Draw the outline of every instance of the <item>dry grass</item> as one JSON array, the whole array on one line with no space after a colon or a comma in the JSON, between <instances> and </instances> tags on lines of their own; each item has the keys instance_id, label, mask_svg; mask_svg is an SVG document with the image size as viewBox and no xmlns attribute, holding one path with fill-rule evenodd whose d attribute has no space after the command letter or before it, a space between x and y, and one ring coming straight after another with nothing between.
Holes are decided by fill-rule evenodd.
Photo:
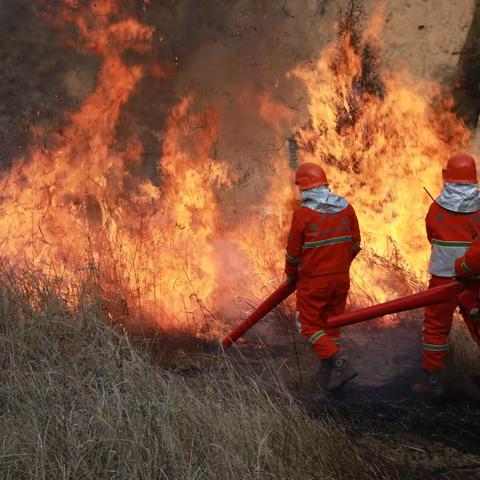
<instances>
[{"instance_id":1,"label":"dry grass","mask_svg":"<svg viewBox=\"0 0 480 480\"><path fill-rule=\"evenodd\" d=\"M284 390L265 389L255 375L238 372L226 358L194 377L184 377L177 371L157 366L148 355L137 348L124 336L119 335L100 321L103 314L98 302L86 301L74 309L68 308L47 282L11 276L0 285L0 432L0 478L5 479L264 479L398 478L395 469L376 459L364 448L360 450L341 424L331 416L313 418L300 408Z\"/></svg>"},{"instance_id":2,"label":"dry grass","mask_svg":"<svg viewBox=\"0 0 480 480\"><path fill-rule=\"evenodd\" d=\"M449 345L450 347L448 359L449 364L449 368L452 372L452 375L462 375L477 376L479 375L478 366L480 363L480 351L477 345L473 340L464 322L458 316L453 325L449 338Z\"/></svg>"}]
</instances>

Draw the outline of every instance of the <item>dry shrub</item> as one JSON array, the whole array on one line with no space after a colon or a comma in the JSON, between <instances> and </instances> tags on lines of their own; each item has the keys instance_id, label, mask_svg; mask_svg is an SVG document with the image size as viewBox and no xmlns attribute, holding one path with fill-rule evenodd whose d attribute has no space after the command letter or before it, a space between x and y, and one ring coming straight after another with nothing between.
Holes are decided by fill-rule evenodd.
<instances>
[{"instance_id":1,"label":"dry shrub","mask_svg":"<svg viewBox=\"0 0 480 480\"><path fill-rule=\"evenodd\" d=\"M365 103L371 101L370 95L383 99L385 95L385 86L379 72L380 68L379 58L376 46L364 35L364 24L367 17L365 1L357 0L349 0L345 9L340 9L337 22L338 28L337 54L334 62L331 66L332 71L337 74L348 70L351 60L348 52L352 50L360 57L361 61L360 73L353 77L351 86L346 96L339 92L343 101L337 105L337 120L336 129L338 134L348 134L349 129L356 124L362 114ZM353 164L356 173L360 173L360 165Z\"/></svg>"},{"instance_id":2,"label":"dry shrub","mask_svg":"<svg viewBox=\"0 0 480 480\"><path fill-rule=\"evenodd\" d=\"M238 372L226 358L193 377L184 377L177 371L156 366L148 355L135 348L126 336L118 334L99 320L102 311L95 302L85 302L78 308L68 307L63 299L54 296L54 289L34 278L23 278L14 283L12 278L0 284L0 429L2 436L0 447L0 478L5 479L249 479L273 478L278 479L399 478L385 472L385 463L380 459L377 464L368 451L359 449L338 420L326 414L319 418L310 416L296 404L290 395L279 387L277 391L267 390L253 373Z\"/></svg>"}]
</instances>

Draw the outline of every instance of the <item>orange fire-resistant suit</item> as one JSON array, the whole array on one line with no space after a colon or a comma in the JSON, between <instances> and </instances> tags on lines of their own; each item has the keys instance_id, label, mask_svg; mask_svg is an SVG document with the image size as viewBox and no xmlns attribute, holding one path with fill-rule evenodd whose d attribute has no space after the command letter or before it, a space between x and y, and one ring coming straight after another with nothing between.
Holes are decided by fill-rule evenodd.
<instances>
[{"instance_id":1,"label":"orange fire-resistant suit","mask_svg":"<svg viewBox=\"0 0 480 480\"><path fill-rule=\"evenodd\" d=\"M449 283L455 275L455 262L457 258L463 256L472 242L480 233L480 210L467 213L452 211L435 202L431 206L426 218L427 237L431 244L432 248L429 271L431 275L429 286L431 288ZM448 351L448 338L457 304L455 300L425 308L425 313L423 335L423 369L429 372L443 371L445 359Z\"/></svg>"},{"instance_id":2,"label":"orange fire-resistant suit","mask_svg":"<svg viewBox=\"0 0 480 480\"><path fill-rule=\"evenodd\" d=\"M294 214L288 241L285 272L288 277L297 277L297 309L299 313L299 325L301 331L320 359L325 360L334 356L339 349L340 330L327 327L327 319L344 312L350 283L349 274L350 264L360 250L360 232L357 218L353 207L345 201L345 208L340 211L326 213L304 206L297 209Z\"/></svg>"}]
</instances>

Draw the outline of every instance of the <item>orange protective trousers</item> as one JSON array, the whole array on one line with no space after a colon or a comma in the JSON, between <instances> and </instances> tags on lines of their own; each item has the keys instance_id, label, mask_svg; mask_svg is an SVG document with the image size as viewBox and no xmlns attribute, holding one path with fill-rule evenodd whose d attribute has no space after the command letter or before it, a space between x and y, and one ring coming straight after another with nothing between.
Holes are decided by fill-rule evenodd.
<instances>
[{"instance_id":1,"label":"orange protective trousers","mask_svg":"<svg viewBox=\"0 0 480 480\"><path fill-rule=\"evenodd\" d=\"M340 329L327 327L327 321L330 317L344 313L350 282L348 274L338 274L314 279L300 281L297 292L297 308L299 316L301 331L320 359L328 359L335 355L339 349L339 345L341 338Z\"/></svg>"},{"instance_id":2,"label":"orange protective trousers","mask_svg":"<svg viewBox=\"0 0 480 480\"><path fill-rule=\"evenodd\" d=\"M451 328L453 319L453 315L457 307L457 303L455 299L453 301L430 306L425 308L423 335L423 361L422 368L428 372L434 372L443 370L445 366L445 361L448 351L448 338ZM475 323L467 318L463 318L471 335L475 342L480 346L480 340ZM432 276L429 283L429 288L432 288L453 282L451 278Z\"/></svg>"}]
</instances>

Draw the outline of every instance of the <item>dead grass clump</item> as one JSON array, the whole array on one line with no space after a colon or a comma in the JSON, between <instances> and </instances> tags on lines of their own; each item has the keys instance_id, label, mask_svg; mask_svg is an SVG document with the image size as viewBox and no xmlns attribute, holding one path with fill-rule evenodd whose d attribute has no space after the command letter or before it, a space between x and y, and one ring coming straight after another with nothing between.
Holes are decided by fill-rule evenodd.
<instances>
[{"instance_id":1,"label":"dead grass clump","mask_svg":"<svg viewBox=\"0 0 480 480\"><path fill-rule=\"evenodd\" d=\"M0 429L3 438L0 447L0 478L5 479L185 479L344 478L396 478L396 474L387 474L381 459L377 464L366 449L360 451L341 424L329 414L316 419L306 414L285 391L268 393L254 374L239 374L226 359L195 377L183 377L177 371L156 367L149 357L132 346L127 337L117 334L100 321L96 303L77 309L68 308L63 300L46 295L32 304L32 291L45 292L46 285L26 285L13 292L8 281L0 284Z\"/></svg>"}]
</instances>

